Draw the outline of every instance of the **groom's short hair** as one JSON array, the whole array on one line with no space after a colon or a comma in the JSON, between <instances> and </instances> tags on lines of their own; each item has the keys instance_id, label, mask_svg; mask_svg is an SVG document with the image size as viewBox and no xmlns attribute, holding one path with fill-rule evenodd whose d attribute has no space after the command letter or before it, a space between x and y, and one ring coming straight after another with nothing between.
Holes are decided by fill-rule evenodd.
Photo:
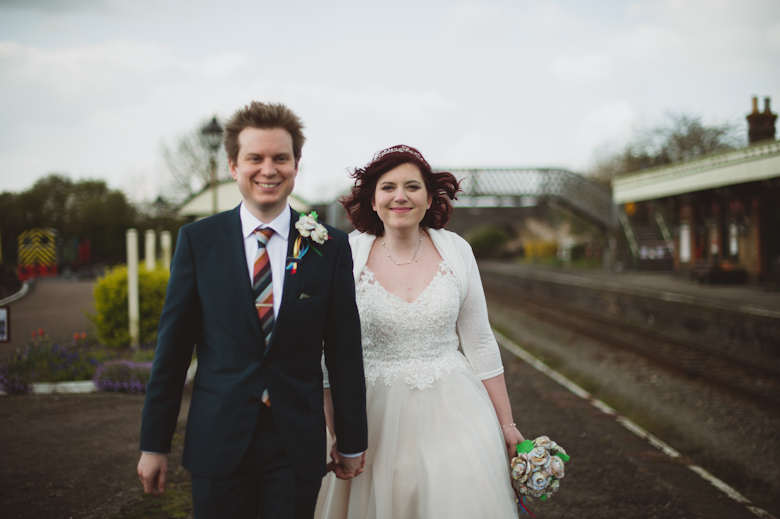
<instances>
[{"instance_id":1,"label":"groom's short hair","mask_svg":"<svg viewBox=\"0 0 780 519\"><path fill-rule=\"evenodd\" d=\"M262 129L269 129L280 128L285 130L292 136L293 151L296 167L301 157L302 147L305 141L303 133L304 125L298 116L291 110L283 104L252 102L236 111L226 124L223 137L225 149L229 159L234 165L237 161L240 146L238 139L239 134L247 127Z\"/></svg>"}]
</instances>

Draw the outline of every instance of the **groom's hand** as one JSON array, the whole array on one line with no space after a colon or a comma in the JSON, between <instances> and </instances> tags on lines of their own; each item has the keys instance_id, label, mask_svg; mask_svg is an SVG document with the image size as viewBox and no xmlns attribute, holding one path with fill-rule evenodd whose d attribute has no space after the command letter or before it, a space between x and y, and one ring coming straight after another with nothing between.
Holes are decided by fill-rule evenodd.
<instances>
[{"instance_id":1,"label":"groom's hand","mask_svg":"<svg viewBox=\"0 0 780 519\"><path fill-rule=\"evenodd\" d=\"M339 455L337 445L337 441L334 437L330 454L332 461L328 463L327 470L333 470L334 474L340 479L347 480L362 474L365 463L365 451L361 456L349 457Z\"/></svg>"},{"instance_id":2,"label":"groom's hand","mask_svg":"<svg viewBox=\"0 0 780 519\"><path fill-rule=\"evenodd\" d=\"M340 462L334 471L337 477L341 479L350 479L356 477L362 473L364 468L366 455L365 452L359 456L353 457L340 456Z\"/></svg>"},{"instance_id":3,"label":"groom's hand","mask_svg":"<svg viewBox=\"0 0 780 519\"><path fill-rule=\"evenodd\" d=\"M137 468L138 475L143 485L145 493L155 496L159 496L165 491L165 487L167 472L167 454L157 454L144 452L141 455Z\"/></svg>"}]
</instances>

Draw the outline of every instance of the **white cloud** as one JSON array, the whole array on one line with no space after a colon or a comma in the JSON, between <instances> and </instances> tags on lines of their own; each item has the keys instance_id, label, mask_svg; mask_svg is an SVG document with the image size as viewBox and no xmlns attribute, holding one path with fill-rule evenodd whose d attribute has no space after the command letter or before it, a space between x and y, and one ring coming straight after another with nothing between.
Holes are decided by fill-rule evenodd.
<instances>
[{"instance_id":1,"label":"white cloud","mask_svg":"<svg viewBox=\"0 0 780 519\"><path fill-rule=\"evenodd\" d=\"M503 28L505 24L502 11L496 6L472 3L464 3L456 6L447 12L445 23L445 32L450 40L457 43L471 42L481 40L492 36Z\"/></svg>"},{"instance_id":2,"label":"white cloud","mask_svg":"<svg viewBox=\"0 0 780 519\"><path fill-rule=\"evenodd\" d=\"M773 25L767 29L766 34L766 42L775 50L780 51L780 22Z\"/></svg>"},{"instance_id":3,"label":"white cloud","mask_svg":"<svg viewBox=\"0 0 780 519\"><path fill-rule=\"evenodd\" d=\"M630 16L641 19L667 35L665 40L674 42L675 55L671 58L696 66L708 68L722 74L740 73L761 65L773 54L778 60L777 46L772 45L773 35L780 31L780 4L774 0L652 0L632 3L628 10Z\"/></svg>"},{"instance_id":4,"label":"white cloud","mask_svg":"<svg viewBox=\"0 0 780 519\"><path fill-rule=\"evenodd\" d=\"M364 164L376 150L401 142L421 141L434 134L443 115L456 113L459 103L453 98L433 90L398 90L376 84L342 87L324 83L271 80L244 72L255 68L250 57L228 53L196 60L183 59L166 47L118 40L101 45L44 50L11 42L0 43L0 73L9 80L0 89L0 116L15 109L10 101L24 91L39 93L26 101L26 107L38 115L26 121L25 146L0 145L0 170L5 189L19 188L20 178L12 180L10 171L44 174L53 171L67 171L76 176L108 176L113 186L138 190L134 198L145 197L162 169L159 154L160 141L171 142L213 113L225 117L253 99L286 103L301 116L307 127L308 142L305 148L298 191L305 197L315 201L335 194L349 182L344 169ZM28 143L45 141L45 147ZM18 136L19 125L11 130ZM0 137L10 130L0 130Z\"/></svg>"},{"instance_id":5,"label":"white cloud","mask_svg":"<svg viewBox=\"0 0 780 519\"><path fill-rule=\"evenodd\" d=\"M580 118L573 136L574 138L571 144L573 155L573 162L582 168L591 157L593 150L608 143L625 143L637 119L637 113L631 104L624 100L612 100L600 104L590 109Z\"/></svg>"},{"instance_id":6,"label":"white cloud","mask_svg":"<svg viewBox=\"0 0 780 519\"><path fill-rule=\"evenodd\" d=\"M226 54L195 60L185 60L175 56L171 50L159 45L117 40L98 45L52 49L26 47L14 42L0 42L0 69L6 82L22 84L29 83L44 84L56 92L69 96L86 96L92 98L98 93L136 90L139 85L148 85L150 80L161 83L174 82L183 85L197 81L221 81L234 78L246 64L246 58L236 54Z\"/></svg>"},{"instance_id":7,"label":"white cloud","mask_svg":"<svg viewBox=\"0 0 780 519\"><path fill-rule=\"evenodd\" d=\"M558 81L561 88L568 90L583 88L596 88L608 83L614 78L617 72L614 57L604 53L591 52L569 56L559 56L553 60L549 67L549 71Z\"/></svg>"},{"instance_id":8,"label":"white cloud","mask_svg":"<svg viewBox=\"0 0 780 519\"><path fill-rule=\"evenodd\" d=\"M46 13L116 13L121 12L120 6L115 2L108 0L2 0L0 3L0 9L15 10L22 10Z\"/></svg>"}]
</instances>

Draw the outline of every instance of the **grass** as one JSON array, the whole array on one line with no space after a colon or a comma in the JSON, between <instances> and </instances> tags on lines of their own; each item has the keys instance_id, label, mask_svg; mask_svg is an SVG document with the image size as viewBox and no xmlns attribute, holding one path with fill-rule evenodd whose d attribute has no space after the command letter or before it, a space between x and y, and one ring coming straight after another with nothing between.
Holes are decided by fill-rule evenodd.
<instances>
[{"instance_id":1,"label":"grass","mask_svg":"<svg viewBox=\"0 0 780 519\"><path fill-rule=\"evenodd\" d=\"M185 432L185 424L179 422L174 433L171 452L168 457L168 465L169 469L167 477L166 490L161 497L154 497L143 493L142 489L138 486L138 498L122 506L119 513L112 515L109 519L168 519L193 518L192 490L191 479L188 472L181 467L181 462Z\"/></svg>"},{"instance_id":2,"label":"grass","mask_svg":"<svg viewBox=\"0 0 780 519\"><path fill-rule=\"evenodd\" d=\"M118 514L114 515L109 519L156 519L193 518L193 508L191 496L191 481L178 482L168 482L164 495L160 497L155 497L145 494L136 501L122 507Z\"/></svg>"}]
</instances>

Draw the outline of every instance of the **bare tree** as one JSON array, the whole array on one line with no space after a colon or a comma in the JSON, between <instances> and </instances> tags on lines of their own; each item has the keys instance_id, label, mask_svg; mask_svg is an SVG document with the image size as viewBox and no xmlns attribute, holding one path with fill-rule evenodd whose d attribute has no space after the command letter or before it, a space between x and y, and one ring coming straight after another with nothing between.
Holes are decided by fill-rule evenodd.
<instances>
[{"instance_id":1,"label":"bare tree","mask_svg":"<svg viewBox=\"0 0 780 519\"><path fill-rule=\"evenodd\" d=\"M671 113L667 115L668 122L658 127L640 130L630 142L620 151L595 157L594 166L586 173L595 180L608 185L615 176L648 168L691 159L708 154L731 150L745 146L745 136L740 134L738 126L730 123L708 126L703 123L700 116Z\"/></svg>"},{"instance_id":2,"label":"bare tree","mask_svg":"<svg viewBox=\"0 0 780 519\"><path fill-rule=\"evenodd\" d=\"M177 202L183 201L202 190L210 185L210 150L200 129L209 122L205 121L195 129L179 137L174 146L170 147L165 143L162 144L162 154L167 172L167 183L166 199ZM220 146L216 156L217 172L217 182L230 178L225 149Z\"/></svg>"}]
</instances>

